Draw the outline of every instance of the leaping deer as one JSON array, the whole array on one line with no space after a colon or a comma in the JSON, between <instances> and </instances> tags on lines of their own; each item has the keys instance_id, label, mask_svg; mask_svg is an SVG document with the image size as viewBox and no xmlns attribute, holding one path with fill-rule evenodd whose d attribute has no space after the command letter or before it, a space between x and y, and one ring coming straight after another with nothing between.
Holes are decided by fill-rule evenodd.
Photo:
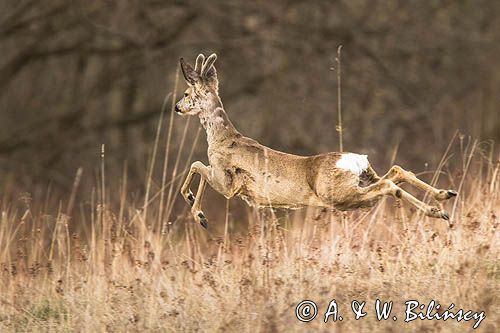
<instances>
[{"instance_id":1,"label":"leaping deer","mask_svg":"<svg viewBox=\"0 0 500 333\"><path fill-rule=\"evenodd\" d=\"M199 161L194 162L181 189L182 196L192 206L191 211L195 220L207 229L207 220L201 208L203 196L207 183L218 192L228 198L239 196L252 206L294 208L309 206L336 208L342 210L372 206L384 196L389 195L402 199L431 217L449 219L449 213L434 206L429 206L398 186L403 181L429 193L438 201L445 200L457 195L456 191L437 189L419 179L412 173L396 165L380 178L370 165L366 155L334 152L311 156L300 156L277 151L262 145L256 141L240 134L230 121L224 109L219 95L217 74L214 64L217 58L216 54L212 54L207 58L201 53L196 59L194 68L181 58L180 63L183 74L188 86L182 98L175 106L177 114L198 116L202 125L206 131L208 144L208 166ZM190 190L190 185L195 174L199 174L201 178L196 196Z\"/></svg>"}]
</instances>

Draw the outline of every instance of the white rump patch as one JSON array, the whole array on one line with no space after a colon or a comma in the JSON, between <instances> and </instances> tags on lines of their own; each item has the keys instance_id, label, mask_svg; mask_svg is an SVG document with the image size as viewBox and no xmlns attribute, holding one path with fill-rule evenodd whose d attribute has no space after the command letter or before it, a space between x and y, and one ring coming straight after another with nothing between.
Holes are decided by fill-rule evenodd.
<instances>
[{"instance_id":1,"label":"white rump patch","mask_svg":"<svg viewBox=\"0 0 500 333\"><path fill-rule=\"evenodd\" d=\"M368 160L367 155L363 155L352 153L346 153L342 154L341 158L337 161L336 166L338 168L350 171L358 175L358 176L367 169L369 164Z\"/></svg>"}]
</instances>

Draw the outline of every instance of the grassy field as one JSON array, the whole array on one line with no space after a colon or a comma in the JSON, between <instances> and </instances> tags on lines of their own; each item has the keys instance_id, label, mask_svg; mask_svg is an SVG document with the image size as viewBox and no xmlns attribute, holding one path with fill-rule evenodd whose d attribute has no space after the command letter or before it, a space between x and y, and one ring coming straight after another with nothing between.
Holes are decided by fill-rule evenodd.
<instances>
[{"instance_id":1,"label":"grassy field","mask_svg":"<svg viewBox=\"0 0 500 333\"><path fill-rule=\"evenodd\" d=\"M245 332L310 331L363 332L435 331L444 332L471 331L475 321L439 320L416 320L405 323L405 300L415 300L427 305L432 299L441 304L443 312L453 302L457 309L486 313L477 331L494 332L499 331L500 266L499 257L500 179L498 162L471 151L463 158L463 168L449 174L445 173L438 181L458 190L460 196L444 205L452 215L452 226L443 220L426 218L390 197L372 209L345 213L308 209L291 212L247 209L243 214L233 214L233 201L220 208L219 218L211 218L208 232L194 223L185 208L173 222L165 222L165 213L178 198L174 183L171 198L159 197L150 185L147 209L128 195L125 178L115 190L106 188L106 179L80 203L75 202L77 187L81 180L77 174L74 193L58 203L51 203L50 195L5 194L0 206L0 331L168 331ZM298 302L308 299L317 303L318 315L312 322L300 322L295 315ZM388 320L377 321L374 306L376 299L393 303L394 308ZM342 320L323 322L328 303L334 298ZM351 305L352 300L366 301L365 317L355 321Z\"/></svg>"}]
</instances>

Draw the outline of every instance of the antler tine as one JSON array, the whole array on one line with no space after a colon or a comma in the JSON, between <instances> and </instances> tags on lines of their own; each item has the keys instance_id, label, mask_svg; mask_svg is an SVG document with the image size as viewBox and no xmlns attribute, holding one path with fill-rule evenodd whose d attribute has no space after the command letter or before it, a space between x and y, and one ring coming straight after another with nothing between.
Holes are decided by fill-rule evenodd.
<instances>
[{"instance_id":1,"label":"antler tine","mask_svg":"<svg viewBox=\"0 0 500 333\"><path fill-rule=\"evenodd\" d=\"M203 54L199 54L196 59L195 66L195 71L199 74L201 75L203 64L205 60L205 56Z\"/></svg>"},{"instance_id":2,"label":"antler tine","mask_svg":"<svg viewBox=\"0 0 500 333\"><path fill-rule=\"evenodd\" d=\"M217 58L217 55L214 53L212 53L206 60L203 65L201 71L201 75L204 76L215 62Z\"/></svg>"}]
</instances>

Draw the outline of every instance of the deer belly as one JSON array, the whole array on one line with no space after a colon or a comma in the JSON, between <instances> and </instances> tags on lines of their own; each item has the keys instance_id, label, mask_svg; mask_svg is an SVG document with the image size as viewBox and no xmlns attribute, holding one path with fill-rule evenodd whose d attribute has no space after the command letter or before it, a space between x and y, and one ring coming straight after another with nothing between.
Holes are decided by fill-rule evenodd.
<instances>
[{"instance_id":1,"label":"deer belly","mask_svg":"<svg viewBox=\"0 0 500 333\"><path fill-rule=\"evenodd\" d=\"M321 205L320 201L312 191L306 182L295 183L283 178L274 177L270 176L242 186L238 194L242 199L252 206L263 207L277 207L293 209L311 205Z\"/></svg>"}]
</instances>

